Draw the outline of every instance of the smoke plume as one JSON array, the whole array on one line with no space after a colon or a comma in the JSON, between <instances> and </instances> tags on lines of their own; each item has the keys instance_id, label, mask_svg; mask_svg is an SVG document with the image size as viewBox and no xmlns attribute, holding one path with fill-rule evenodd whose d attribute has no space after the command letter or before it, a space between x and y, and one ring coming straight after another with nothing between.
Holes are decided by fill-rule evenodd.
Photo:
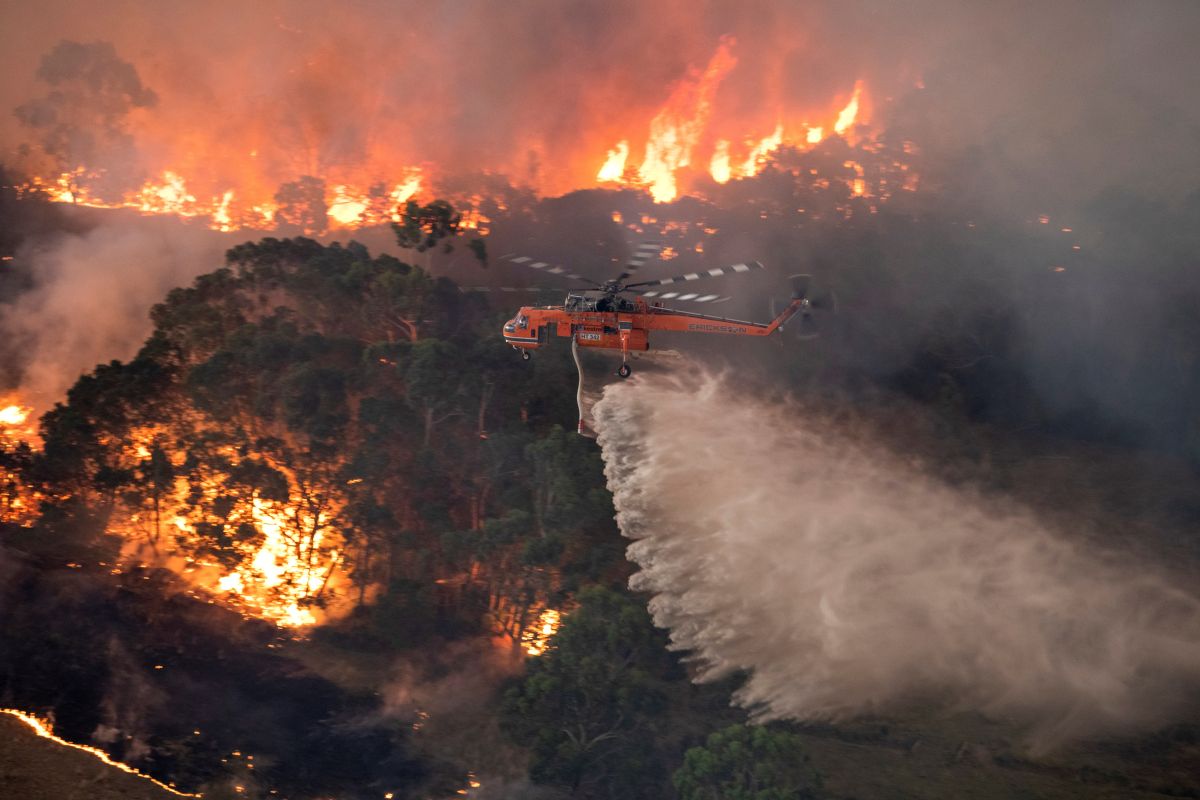
<instances>
[{"instance_id":1,"label":"smoke plume","mask_svg":"<svg viewBox=\"0 0 1200 800\"><path fill-rule=\"evenodd\" d=\"M831 720L924 707L982 711L1028 724L1033 745L1044 748L1080 736L1129 731L1184 716L1200 682L1200 601L1149 567L1090 550L1016 505L943 484L904 459L789 400L763 401L740 394L726 377L643 376L608 388L593 410L621 529L633 541L628 554L641 568L631 585L654 595L649 605L657 624L670 629L674 647L691 652L703 680L746 669L750 676L734 699L759 719Z\"/></svg>"},{"instance_id":2,"label":"smoke plume","mask_svg":"<svg viewBox=\"0 0 1200 800\"><path fill-rule=\"evenodd\" d=\"M229 237L205 229L183 226L172 220L132 218L122 222L112 221L91 231L32 242L17 256L32 265L37 281L35 287L19 295L0 313L0 333L6 352L16 353L22 373L18 378L23 398L42 411L60 399L81 373L90 371L97 363L132 357L152 329L148 311L174 287L189 284L192 277L219 267Z\"/></svg>"}]
</instances>

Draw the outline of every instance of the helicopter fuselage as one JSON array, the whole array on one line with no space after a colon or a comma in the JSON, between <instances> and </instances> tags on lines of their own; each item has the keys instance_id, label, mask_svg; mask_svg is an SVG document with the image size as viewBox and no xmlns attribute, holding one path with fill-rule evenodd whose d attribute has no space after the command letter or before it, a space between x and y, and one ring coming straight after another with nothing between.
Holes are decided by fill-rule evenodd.
<instances>
[{"instance_id":1,"label":"helicopter fuselage","mask_svg":"<svg viewBox=\"0 0 1200 800\"><path fill-rule=\"evenodd\" d=\"M579 304L579 295L570 295L562 306L527 306L520 309L514 318L503 326L503 335L506 342L518 350L527 351L535 350L550 343L553 338L574 338L579 347L610 349L639 352L649 350L649 332L656 331L754 336L770 335L792 316L803 309L807 301L803 298L795 298L778 317L768 323L749 322L667 308L658 303L651 305L640 299L631 301L620 298L610 298L609 310L597 310L595 305ZM605 305L601 297L599 305Z\"/></svg>"}]
</instances>

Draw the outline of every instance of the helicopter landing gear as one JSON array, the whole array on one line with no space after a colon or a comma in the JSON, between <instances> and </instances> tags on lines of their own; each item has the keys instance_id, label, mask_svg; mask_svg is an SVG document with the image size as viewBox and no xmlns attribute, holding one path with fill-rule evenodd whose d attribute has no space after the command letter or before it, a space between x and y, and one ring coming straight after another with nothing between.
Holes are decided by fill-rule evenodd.
<instances>
[{"instance_id":1,"label":"helicopter landing gear","mask_svg":"<svg viewBox=\"0 0 1200 800\"><path fill-rule=\"evenodd\" d=\"M623 363L618 369L616 374L623 379L627 378L631 375L632 371L631 367L627 363Z\"/></svg>"},{"instance_id":2,"label":"helicopter landing gear","mask_svg":"<svg viewBox=\"0 0 1200 800\"><path fill-rule=\"evenodd\" d=\"M526 349L520 349L521 356L522 361L528 361L532 358L532 354Z\"/></svg>"}]
</instances>

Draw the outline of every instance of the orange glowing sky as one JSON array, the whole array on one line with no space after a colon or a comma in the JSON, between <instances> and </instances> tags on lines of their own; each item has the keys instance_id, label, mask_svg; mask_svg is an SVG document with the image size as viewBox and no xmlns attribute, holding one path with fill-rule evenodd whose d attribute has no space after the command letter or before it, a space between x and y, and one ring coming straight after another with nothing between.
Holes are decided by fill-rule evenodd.
<instances>
[{"instance_id":1,"label":"orange glowing sky","mask_svg":"<svg viewBox=\"0 0 1200 800\"><path fill-rule=\"evenodd\" d=\"M752 171L774 144L820 141L813 131L832 132L853 97L862 100L850 117L870 119L869 100L911 77L888 77L878 90L872 85L870 48L852 43L832 47L820 35L831 23L815 12L788 10L789 25L779 25L720 3L705 25L688 24L696 10L688 3L617 3L609 14L545 3L525 3L508 10L468 3L462 15L447 18L445 9L402 3L393 8L353 2L334 10L320 3L276 0L235 16L215 7L116 0L102 17L70 13L73 3L51 0L62 14L15 10L21 41L0 33L0 49L19 54L14 78L0 88L0 105L13 107L45 95L52 88L36 75L41 58L62 39L110 42L158 99L152 107L135 108L121 120L132 146L104 153L89 163L11 155L38 137L9 117L0 124L0 141L8 154L63 199L210 218L214 228L268 227L279 185L311 174L325 181L332 225L356 224L375 195L395 200L433 189L442 174L478 171L500 173L547 196L609 183L620 175L597 176L617 150L657 200L689 190L697 175L709 175L718 152L730 160L715 173L723 181Z\"/></svg>"}]
</instances>

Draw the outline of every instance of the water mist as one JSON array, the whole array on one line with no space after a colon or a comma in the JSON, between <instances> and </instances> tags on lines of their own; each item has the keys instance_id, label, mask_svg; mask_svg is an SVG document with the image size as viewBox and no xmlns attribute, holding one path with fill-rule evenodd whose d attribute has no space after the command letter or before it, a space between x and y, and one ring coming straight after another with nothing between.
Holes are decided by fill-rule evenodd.
<instances>
[{"instance_id":1,"label":"water mist","mask_svg":"<svg viewBox=\"0 0 1200 800\"><path fill-rule=\"evenodd\" d=\"M749 677L734 699L757 719L836 720L915 707L981 711L1026 724L1037 748L1082 736L1129 731L1185 717L1200 685L1200 600L1156 571L1089 550L1040 520L1030 510L943 483L883 447L808 412L796 402L750 399L721 377L642 376L608 387L593 411L621 530L632 540L628 556L641 567L631 585L652 595L650 608L657 624L669 629L674 648L689 652L703 680L745 669Z\"/></svg>"}]
</instances>

